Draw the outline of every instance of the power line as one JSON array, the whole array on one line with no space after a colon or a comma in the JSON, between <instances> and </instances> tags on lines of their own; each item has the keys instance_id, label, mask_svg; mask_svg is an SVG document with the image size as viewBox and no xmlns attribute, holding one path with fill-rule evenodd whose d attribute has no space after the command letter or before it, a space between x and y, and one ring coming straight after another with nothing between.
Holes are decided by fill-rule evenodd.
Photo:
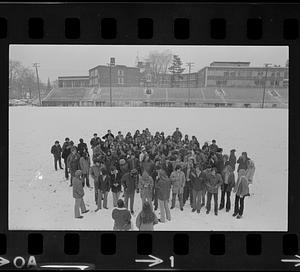
<instances>
[{"instance_id":1,"label":"power line","mask_svg":"<svg viewBox=\"0 0 300 272\"><path fill-rule=\"evenodd\" d=\"M40 93L39 78L38 71L39 63L33 63L33 67L35 67L37 79L38 94L39 98L39 104L41 107L41 97Z\"/></svg>"}]
</instances>

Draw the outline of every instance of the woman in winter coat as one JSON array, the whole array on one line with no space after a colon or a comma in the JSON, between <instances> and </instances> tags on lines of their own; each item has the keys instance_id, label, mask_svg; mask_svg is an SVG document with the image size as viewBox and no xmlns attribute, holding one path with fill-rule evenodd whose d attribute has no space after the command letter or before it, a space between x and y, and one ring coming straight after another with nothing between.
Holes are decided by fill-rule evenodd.
<instances>
[{"instance_id":1,"label":"woman in winter coat","mask_svg":"<svg viewBox=\"0 0 300 272\"><path fill-rule=\"evenodd\" d=\"M116 207L117 207L117 202L119 198L121 191L121 175L119 171L117 170L115 166L113 166L111 167L110 178L110 185L113 197L113 206Z\"/></svg>"},{"instance_id":2,"label":"woman in winter coat","mask_svg":"<svg viewBox=\"0 0 300 272\"><path fill-rule=\"evenodd\" d=\"M248 161L249 159L246 152L242 152L242 154L237 161L238 165L238 167L237 172L238 172L242 169L247 170L248 166Z\"/></svg>"},{"instance_id":3,"label":"woman in winter coat","mask_svg":"<svg viewBox=\"0 0 300 272\"><path fill-rule=\"evenodd\" d=\"M100 209L102 208L102 199L103 201L103 205L104 209L108 209L107 205L107 201L108 193L110 189L110 183L111 185L110 178L110 177L105 169L102 170L102 175L99 176L99 185L98 194L97 209L95 210L96 212Z\"/></svg>"},{"instance_id":4,"label":"woman in winter coat","mask_svg":"<svg viewBox=\"0 0 300 272\"><path fill-rule=\"evenodd\" d=\"M235 167L237 160L236 161L235 151L237 150L233 149L231 151L230 149L230 154L229 159L230 165L233 171L235 171Z\"/></svg>"},{"instance_id":5,"label":"woman in winter coat","mask_svg":"<svg viewBox=\"0 0 300 272\"><path fill-rule=\"evenodd\" d=\"M233 170L230 165L230 163L228 160L225 165L225 167L223 173L222 172L223 183L221 186L221 200L219 208L219 210L222 210L224 208L225 200L225 193L226 195L226 212L229 212L231 205L230 197L232 189L235 185L235 178Z\"/></svg>"},{"instance_id":6,"label":"woman in winter coat","mask_svg":"<svg viewBox=\"0 0 300 272\"><path fill-rule=\"evenodd\" d=\"M150 204L152 209L152 192L154 184L153 178L150 176L146 170L144 170L142 175L140 179L139 180L138 186L140 193L140 194L142 201L142 206L147 200Z\"/></svg>"},{"instance_id":7,"label":"woman in winter coat","mask_svg":"<svg viewBox=\"0 0 300 272\"><path fill-rule=\"evenodd\" d=\"M77 152L77 148L76 147L72 147L71 150L71 152L67 159L67 165L70 172L71 178L70 182L70 186L72 186L72 180L75 175L76 170L79 170L79 162L80 156Z\"/></svg>"},{"instance_id":8,"label":"woman in winter coat","mask_svg":"<svg viewBox=\"0 0 300 272\"><path fill-rule=\"evenodd\" d=\"M241 169L238 173L238 179L234 188L234 192L236 193L235 202L235 207L233 216L238 216L235 218L239 219L242 217L244 208L244 200L245 196L249 196L249 187L248 180L246 176L246 171L243 169Z\"/></svg>"},{"instance_id":9,"label":"woman in winter coat","mask_svg":"<svg viewBox=\"0 0 300 272\"><path fill-rule=\"evenodd\" d=\"M79 218L80 219L84 217L80 215L80 210L81 208L81 213L87 213L89 210L86 209L85 204L83 199L84 193L81 176L82 173L81 170L77 170L75 173L73 180L73 196L75 200L75 204L74 209L75 218Z\"/></svg>"},{"instance_id":10,"label":"woman in winter coat","mask_svg":"<svg viewBox=\"0 0 300 272\"><path fill-rule=\"evenodd\" d=\"M87 152L85 151L83 151L82 155L83 155L79 160L79 165L82 172L83 183L83 187L86 182L87 187L90 187L89 180L90 161L90 158Z\"/></svg>"},{"instance_id":11,"label":"woman in winter coat","mask_svg":"<svg viewBox=\"0 0 300 272\"><path fill-rule=\"evenodd\" d=\"M172 186L172 204L171 208L172 210L175 206L176 197L178 196L178 197L180 204L180 210L183 211L183 192L186 180L185 175L181 170L181 166L179 165L178 164L175 168L175 171L173 171L170 177Z\"/></svg>"},{"instance_id":12,"label":"woman in winter coat","mask_svg":"<svg viewBox=\"0 0 300 272\"><path fill-rule=\"evenodd\" d=\"M195 212L197 209L197 213L200 213L201 206L201 201L203 197L203 193L205 193L206 174L202 171L201 171L199 166L197 164L196 168L193 167L190 172L189 175L190 181L191 179L191 184L193 200L192 208L192 212Z\"/></svg>"},{"instance_id":13,"label":"woman in winter coat","mask_svg":"<svg viewBox=\"0 0 300 272\"><path fill-rule=\"evenodd\" d=\"M154 225L158 223L158 220L154 212L153 211L149 202L144 202L142 210L138 215L136 219L136 227L141 231L153 231L154 229Z\"/></svg>"},{"instance_id":14,"label":"woman in winter coat","mask_svg":"<svg viewBox=\"0 0 300 272\"><path fill-rule=\"evenodd\" d=\"M165 218L170 221L171 220L171 216L169 208L169 202L171 186L171 182L169 177L164 169L162 169L158 171L158 178L156 184L156 190L158 201L160 212L160 217L159 221L163 223L165 222Z\"/></svg>"},{"instance_id":15,"label":"woman in winter coat","mask_svg":"<svg viewBox=\"0 0 300 272\"><path fill-rule=\"evenodd\" d=\"M117 207L113 209L112 213L112 217L114 221L114 225L113 230L118 231L127 231L131 229L131 214L129 210L127 209L126 208L123 200L121 199L120 198L117 202Z\"/></svg>"}]
</instances>

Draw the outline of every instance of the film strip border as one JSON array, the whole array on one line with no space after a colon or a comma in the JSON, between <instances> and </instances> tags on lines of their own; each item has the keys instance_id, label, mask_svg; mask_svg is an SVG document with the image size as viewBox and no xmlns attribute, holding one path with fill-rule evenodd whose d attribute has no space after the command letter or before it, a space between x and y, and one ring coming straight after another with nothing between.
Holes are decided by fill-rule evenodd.
<instances>
[{"instance_id":1,"label":"film strip border","mask_svg":"<svg viewBox=\"0 0 300 272\"><path fill-rule=\"evenodd\" d=\"M2 4L0 14L0 39L8 39L12 42L21 43L57 42L93 42L126 44L138 41L142 43L161 44L184 43L191 43L196 42L201 44L216 43L221 44L225 41L236 43L246 42L252 44L256 44L261 41L271 43L285 43L299 38L299 6L295 4L251 4L245 5L233 3L229 4L218 3L214 4L180 3L166 4L126 4L108 3L98 4L93 3L84 5L74 3L69 5L42 4L36 5L24 4L12 5Z\"/></svg>"},{"instance_id":2,"label":"film strip border","mask_svg":"<svg viewBox=\"0 0 300 272\"><path fill-rule=\"evenodd\" d=\"M160 232L154 233L121 232L117 233L77 232L55 232L43 233L33 232L29 233L19 232L13 232L6 235L0 233L0 268L28 268L33 267L42 269L44 264L66 264L71 265L87 264L90 268L105 269L113 268L118 269L134 269L151 267L161 269L185 269L218 270L230 267L232 269L242 269L249 270L257 268L290 270L300 264L300 259L298 255L298 238L296 234L256 233L213 233L209 234L205 233L164 233ZM139 260L150 260L147 262L139 262ZM151 258L143 259L149 255ZM269 254L273 256L270 260ZM160 261L155 262L151 259Z\"/></svg>"}]
</instances>

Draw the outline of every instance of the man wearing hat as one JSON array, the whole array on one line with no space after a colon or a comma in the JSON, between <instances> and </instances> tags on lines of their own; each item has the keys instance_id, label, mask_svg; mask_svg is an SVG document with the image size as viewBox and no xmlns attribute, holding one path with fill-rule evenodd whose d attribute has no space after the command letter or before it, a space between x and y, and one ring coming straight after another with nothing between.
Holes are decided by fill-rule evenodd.
<instances>
[{"instance_id":1,"label":"man wearing hat","mask_svg":"<svg viewBox=\"0 0 300 272\"><path fill-rule=\"evenodd\" d=\"M58 140L56 140L54 145L51 148L51 153L53 154L54 158L54 165L56 172L57 170L57 162L58 160L59 164L60 169L63 169L61 165L61 159L62 149L60 145Z\"/></svg>"}]
</instances>

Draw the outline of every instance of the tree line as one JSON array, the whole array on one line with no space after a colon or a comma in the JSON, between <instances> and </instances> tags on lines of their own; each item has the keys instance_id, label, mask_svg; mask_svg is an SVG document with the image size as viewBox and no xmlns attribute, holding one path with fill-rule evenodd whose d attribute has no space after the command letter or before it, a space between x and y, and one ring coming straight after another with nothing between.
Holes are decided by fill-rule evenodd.
<instances>
[{"instance_id":1,"label":"tree line","mask_svg":"<svg viewBox=\"0 0 300 272\"><path fill-rule=\"evenodd\" d=\"M29 67L25 67L20 61L13 60L9 60L9 99L38 99L38 94L37 79L36 74L34 68ZM42 98L49 93L52 88L49 77L47 83L42 82L39 78L39 82L41 94Z\"/></svg>"}]
</instances>

